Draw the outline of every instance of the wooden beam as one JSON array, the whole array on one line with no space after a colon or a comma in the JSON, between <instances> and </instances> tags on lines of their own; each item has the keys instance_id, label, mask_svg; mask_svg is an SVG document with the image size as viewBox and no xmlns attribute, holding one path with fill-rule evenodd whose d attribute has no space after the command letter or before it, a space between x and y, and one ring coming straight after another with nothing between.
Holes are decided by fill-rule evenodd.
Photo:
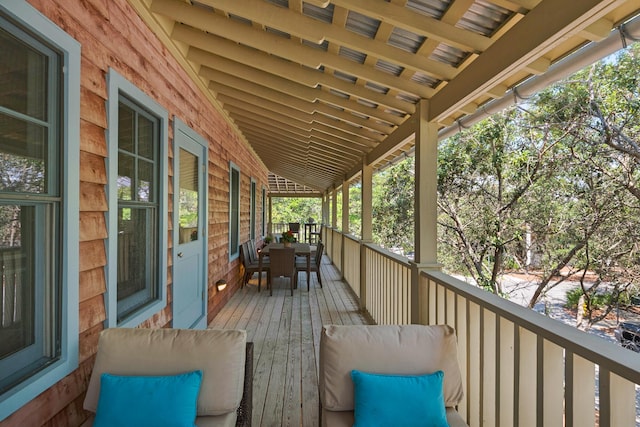
<instances>
[{"instance_id":1,"label":"wooden beam","mask_svg":"<svg viewBox=\"0 0 640 427\"><path fill-rule=\"evenodd\" d=\"M341 26L326 23L303 15L291 10L276 6L262 0L244 0L240 2L233 0L200 0L208 5L226 12L242 16L247 19L309 41L314 41L319 44L325 40L393 63L412 70L422 72L440 80L451 80L457 73L456 68L446 64L407 52L380 41L362 36ZM164 2L173 2L186 4L177 0L160 0Z\"/></svg>"},{"instance_id":2,"label":"wooden beam","mask_svg":"<svg viewBox=\"0 0 640 427\"><path fill-rule=\"evenodd\" d=\"M459 109L461 105L472 102L486 90L500 83L517 70L523 68L566 39L568 35L574 34L601 18L616 2L616 0L583 0L579 2L572 0L543 0L502 37L493 43L489 48L430 100L429 121L438 121Z\"/></svg>"},{"instance_id":3,"label":"wooden beam","mask_svg":"<svg viewBox=\"0 0 640 427\"><path fill-rule=\"evenodd\" d=\"M328 87L374 103L411 114L415 111L415 105L409 102L400 99L392 95L379 93L362 86L351 83L321 71L301 66L293 63L238 44L218 36L211 36L218 39L216 43L212 43L207 51L192 46L188 51L187 58L195 62L215 69L218 59L222 57L277 75L312 88L320 86Z\"/></svg>"},{"instance_id":4,"label":"wooden beam","mask_svg":"<svg viewBox=\"0 0 640 427\"><path fill-rule=\"evenodd\" d=\"M334 5L343 7L374 18L428 38L432 38L450 46L469 52L482 52L488 48L492 42L488 37L444 23L436 19L416 13L405 7L385 2L373 2L369 0L331 0Z\"/></svg>"},{"instance_id":5,"label":"wooden beam","mask_svg":"<svg viewBox=\"0 0 640 427\"><path fill-rule=\"evenodd\" d=\"M254 29L243 24L213 14L208 21L211 21L211 27L208 31L219 36L286 59L316 69L323 65L336 69L382 86L392 88L402 92L414 94L420 97L428 97L434 94L433 89L415 82L397 77L391 74L359 64L349 59L326 52L322 50L298 44L280 36L263 31ZM177 23L174 27L172 35L174 39L205 50L215 41L205 32L183 24Z\"/></svg>"}]
</instances>

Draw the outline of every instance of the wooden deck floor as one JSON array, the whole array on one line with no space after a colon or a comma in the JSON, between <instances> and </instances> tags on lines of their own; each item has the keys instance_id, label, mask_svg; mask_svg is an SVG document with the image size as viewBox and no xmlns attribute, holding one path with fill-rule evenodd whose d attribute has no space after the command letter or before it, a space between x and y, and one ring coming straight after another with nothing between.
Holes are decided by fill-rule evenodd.
<instances>
[{"instance_id":1,"label":"wooden deck floor","mask_svg":"<svg viewBox=\"0 0 640 427\"><path fill-rule=\"evenodd\" d=\"M311 274L311 289L307 291L306 274L299 273L299 286L291 298L287 279L275 279L273 297L263 287L260 293L257 289L257 274L243 290L238 291L211 323L210 328L235 328L247 330L248 340L254 342L253 426L318 426L318 365L319 341L322 324L368 324L367 319L359 312L356 299L335 268L325 256L321 270L324 288L320 288L314 273Z\"/></svg>"}]
</instances>

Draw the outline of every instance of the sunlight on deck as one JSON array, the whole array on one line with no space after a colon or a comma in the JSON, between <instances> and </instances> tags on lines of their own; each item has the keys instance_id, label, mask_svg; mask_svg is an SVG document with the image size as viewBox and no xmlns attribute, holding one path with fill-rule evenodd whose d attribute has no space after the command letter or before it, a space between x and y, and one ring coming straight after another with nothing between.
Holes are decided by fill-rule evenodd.
<instances>
[{"instance_id":1,"label":"sunlight on deck","mask_svg":"<svg viewBox=\"0 0 640 427\"><path fill-rule=\"evenodd\" d=\"M305 273L299 273L298 288L290 297L287 279L275 279L272 298L264 287L258 292L256 274L249 284L237 292L210 324L209 328L231 328L247 330L248 340L254 342L253 426L319 426L318 408L318 359L321 328L325 324L368 324L366 317L360 313L357 301L348 286L341 279L340 274L325 256L321 270L324 287L320 288L315 275L311 273L311 286L308 292Z\"/></svg>"}]
</instances>

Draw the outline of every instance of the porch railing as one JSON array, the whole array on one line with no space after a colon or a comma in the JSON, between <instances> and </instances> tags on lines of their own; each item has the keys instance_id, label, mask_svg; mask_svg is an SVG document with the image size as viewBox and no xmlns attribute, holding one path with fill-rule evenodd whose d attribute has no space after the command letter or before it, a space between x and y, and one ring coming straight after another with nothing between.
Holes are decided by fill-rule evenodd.
<instances>
[{"instance_id":1,"label":"porch railing","mask_svg":"<svg viewBox=\"0 0 640 427\"><path fill-rule=\"evenodd\" d=\"M327 252L332 259L344 259L344 268L336 262L345 279L361 296L361 305L377 323L411 323L412 308L418 311L412 316L423 324L449 324L457 329L460 362L465 388L465 398L458 409L471 426L600 426L604 427L640 425L637 388L640 383L640 355L489 293L438 271L421 271L405 258L388 252L372 244L359 242L334 230L327 235L327 243L332 240L332 250ZM354 275L352 264L358 258L360 263L361 275ZM360 283L350 283L359 276ZM346 242L336 246L337 240Z\"/></svg>"},{"instance_id":2,"label":"porch railing","mask_svg":"<svg viewBox=\"0 0 640 427\"><path fill-rule=\"evenodd\" d=\"M360 242L352 236L344 235L343 240L343 267L342 272L345 280L351 287L356 296L360 297L360 265L361 267L360 259L361 255L360 246Z\"/></svg>"}]
</instances>

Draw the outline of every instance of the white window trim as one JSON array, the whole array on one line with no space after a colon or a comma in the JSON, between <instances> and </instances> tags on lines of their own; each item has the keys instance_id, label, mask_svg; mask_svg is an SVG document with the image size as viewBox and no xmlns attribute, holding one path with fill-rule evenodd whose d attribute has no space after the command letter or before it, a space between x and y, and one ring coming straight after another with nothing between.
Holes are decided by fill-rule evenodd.
<instances>
[{"instance_id":1,"label":"white window trim","mask_svg":"<svg viewBox=\"0 0 640 427\"><path fill-rule=\"evenodd\" d=\"M169 120L168 111L116 71L110 68L107 77L108 94L107 111L108 177L108 203L109 209L107 213L108 232L107 247L108 262L107 267L107 291L105 295L107 317L105 327L135 327L167 306L167 261L168 239L168 155L168 124ZM121 94L145 108L159 119L160 142L158 163L159 169L158 208L159 216L158 255L159 253L157 277L159 289L158 299L135 312L119 323L117 317L117 215L118 200L117 195L117 186L113 185L118 173L118 110L119 98Z\"/></svg>"},{"instance_id":2,"label":"white window trim","mask_svg":"<svg viewBox=\"0 0 640 427\"><path fill-rule=\"evenodd\" d=\"M81 45L55 24L27 3L10 0L0 0L0 9L23 27L30 30L60 51L63 64L62 89L64 119L62 124L63 144L60 154L65 163L61 176L62 209L61 266L62 305L61 310L61 355L60 359L43 369L15 388L0 396L0 421L1 421L72 372L78 367L79 343L79 285L79 202L77 198L79 186L80 110L80 91Z\"/></svg>"}]
</instances>

